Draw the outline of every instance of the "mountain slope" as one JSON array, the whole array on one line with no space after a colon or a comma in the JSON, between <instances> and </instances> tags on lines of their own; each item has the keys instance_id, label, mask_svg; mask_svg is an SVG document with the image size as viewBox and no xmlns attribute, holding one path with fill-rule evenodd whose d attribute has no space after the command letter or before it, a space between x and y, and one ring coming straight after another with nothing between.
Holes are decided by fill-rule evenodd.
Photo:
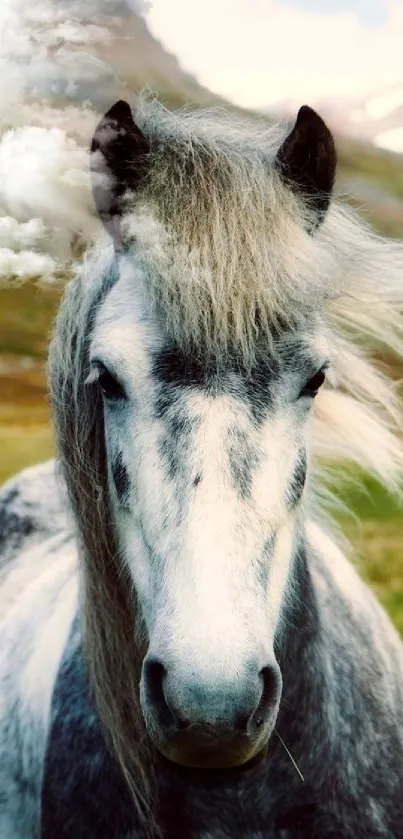
<instances>
[{"instance_id":1,"label":"mountain slope","mask_svg":"<svg viewBox=\"0 0 403 839\"><path fill-rule=\"evenodd\" d=\"M144 19L136 13L124 16L108 18L101 27L96 28L92 38L90 32L87 41L84 37L72 46L63 41L55 47L52 56L54 62L56 83L50 89L42 90L50 101L55 100L60 108L69 103L80 104L87 101L98 110L106 108L117 98L148 87L167 104L173 106L186 103L198 105L210 104L218 99L181 68L177 59L165 50L161 43L151 34Z\"/></svg>"},{"instance_id":2,"label":"mountain slope","mask_svg":"<svg viewBox=\"0 0 403 839\"><path fill-rule=\"evenodd\" d=\"M122 85L137 91L145 85L157 91L160 97L172 105L186 102L204 105L218 100L212 93L200 85L193 77L182 70L176 58L165 50L160 43L151 34L143 18L134 15L123 20L115 20L110 26L112 38L109 44L99 46L97 50L100 58L113 66L117 77Z\"/></svg>"}]
</instances>

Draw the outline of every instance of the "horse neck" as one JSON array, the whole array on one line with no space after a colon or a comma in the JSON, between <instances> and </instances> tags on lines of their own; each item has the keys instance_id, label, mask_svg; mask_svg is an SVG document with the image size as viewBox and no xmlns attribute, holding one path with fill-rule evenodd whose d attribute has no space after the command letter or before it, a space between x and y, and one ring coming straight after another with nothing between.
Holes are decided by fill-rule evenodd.
<instances>
[{"instance_id":1,"label":"horse neck","mask_svg":"<svg viewBox=\"0 0 403 839\"><path fill-rule=\"evenodd\" d=\"M283 699L282 707L285 712L287 708L300 708L302 702L308 709L308 704L317 707L324 697L325 648L323 642L319 604L311 568L313 557L304 529L300 529L295 540L292 570L291 593L282 616L281 625L276 644L276 651L283 678Z\"/></svg>"}]
</instances>

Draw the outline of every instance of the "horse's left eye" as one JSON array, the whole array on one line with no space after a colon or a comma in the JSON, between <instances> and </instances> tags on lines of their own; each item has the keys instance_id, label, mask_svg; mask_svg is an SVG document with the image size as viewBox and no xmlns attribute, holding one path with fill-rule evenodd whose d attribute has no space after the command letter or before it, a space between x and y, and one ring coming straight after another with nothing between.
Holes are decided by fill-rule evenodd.
<instances>
[{"instance_id":1,"label":"horse's left eye","mask_svg":"<svg viewBox=\"0 0 403 839\"><path fill-rule=\"evenodd\" d=\"M325 369L321 368L305 385L300 394L300 398L306 396L313 398L316 396L320 388L323 384L326 378Z\"/></svg>"},{"instance_id":2,"label":"horse's left eye","mask_svg":"<svg viewBox=\"0 0 403 839\"><path fill-rule=\"evenodd\" d=\"M104 397L109 400L114 401L124 399L127 397L123 387L113 375L103 366L99 374L98 383Z\"/></svg>"}]
</instances>

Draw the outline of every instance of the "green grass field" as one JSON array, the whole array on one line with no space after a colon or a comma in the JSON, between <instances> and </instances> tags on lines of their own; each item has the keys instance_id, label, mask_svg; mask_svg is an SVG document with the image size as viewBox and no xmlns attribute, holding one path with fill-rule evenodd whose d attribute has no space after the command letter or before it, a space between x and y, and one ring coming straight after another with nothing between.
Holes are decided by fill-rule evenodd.
<instances>
[{"instance_id":1,"label":"green grass field","mask_svg":"<svg viewBox=\"0 0 403 839\"><path fill-rule=\"evenodd\" d=\"M340 515L339 519L344 531L354 550L353 559L361 575L368 581L391 616L403 637L403 570L402 553L403 505L392 497L374 480L367 476L362 476L362 480L356 482L346 488L343 482L340 486L340 497L352 511L349 515Z\"/></svg>"},{"instance_id":2,"label":"green grass field","mask_svg":"<svg viewBox=\"0 0 403 839\"><path fill-rule=\"evenodd\" d=\"M54 451L51 429L45 377L45 363L51 323L57 306L58 294L53 290L42 291L33 285L28 284L17 288L8 288L0 290L0 484L20 469L51 456Z\"/></svg>"}]
</instances>

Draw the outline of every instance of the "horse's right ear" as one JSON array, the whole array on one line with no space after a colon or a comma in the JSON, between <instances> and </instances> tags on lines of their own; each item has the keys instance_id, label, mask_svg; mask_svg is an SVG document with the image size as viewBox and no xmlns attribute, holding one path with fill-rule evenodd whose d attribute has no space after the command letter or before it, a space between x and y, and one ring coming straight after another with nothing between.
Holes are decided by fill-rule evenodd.
<instances>
[{"instance_id":1,"label":"horse's right ear","mask_svg":"<svg viewBox=\"0 0 403 839\"><path fill-rule=\"evenodd\" d=\"M337 158L333 136L322 118L311 108L307 106L302 106L298 113L296 122L291 132L284 141L277 154L275 163L288 186L306 200L313 215L310 227L311 232L323 221L330 203L335 177Z\"/></svg>"},{"instance_id":2,"label":"horse's right ear","mask_svg":"<svg viewBox=\"0 0 403 839\"><path fill-rule=\"evenodd\" d=\"M92 187L95 204L99 215L109 233L116 239L122 241L119 222L122 209L122 199L127 189L135 190L146 173L150 149L148 142L134 121L129 103L119 99L101 119L94 133L91 148L91 165Z\"/></svg>"}]
</instances>

